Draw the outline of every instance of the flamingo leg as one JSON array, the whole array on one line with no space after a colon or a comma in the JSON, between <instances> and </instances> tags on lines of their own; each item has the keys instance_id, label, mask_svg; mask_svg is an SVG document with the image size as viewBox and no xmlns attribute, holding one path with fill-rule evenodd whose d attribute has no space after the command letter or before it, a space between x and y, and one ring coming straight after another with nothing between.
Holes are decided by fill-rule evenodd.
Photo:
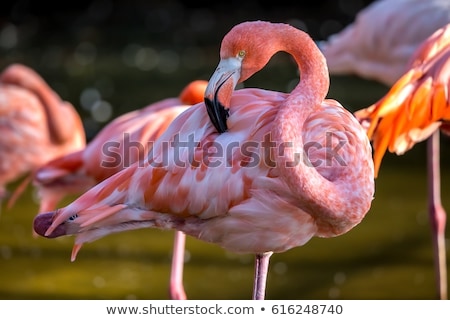
<instances>
[{"instance_id":1,"label":"flamingo leg","mask_svg":"<svg viewBox=\"0 0 450 320\"><path fill-rule=\"evenodd\" d=\"M446 213L441 203L440 186L440 155L439 140L440 134L438 129L427 141L428 162L427 166L428 172L429 213L430 223L432 228L434 252L435 259L436 279L438 288L439 299L447 299L447 275L446 256L445 239Z\"/></svg>"},{"instance_id":2,"label":"flamingo leg","mask_svg":"<svg viewBox=\"0 0 450 320\"><path fill-rule=\"evenodd\" d=\"M254 282L253 293L252 300L264 300L265 296L265 292L267 279L268 270L270 258L274 252L266 252L261 254L257 254L255 260L255 275Z\"/></svg>"},{"instance_id":3,"label":"flamingo leg","mask_svg":"<svg viewBox=\"0 0 450 320\"><path fill-rule=\"evenodd\" d=\"M171 270L169 292L171 299L178 300L186 300L186 295L183 284L183 275L185 243L186 236L183 232L179 231L175 231L175 236L173 249Z\"/></svg>"}]
</instances>

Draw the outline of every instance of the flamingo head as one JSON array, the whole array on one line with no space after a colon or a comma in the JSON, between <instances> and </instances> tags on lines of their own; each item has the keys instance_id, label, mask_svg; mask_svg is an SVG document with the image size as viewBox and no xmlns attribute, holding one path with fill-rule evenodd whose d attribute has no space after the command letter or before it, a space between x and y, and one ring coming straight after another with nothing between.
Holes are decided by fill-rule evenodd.
<instances>
[{"instance_id":1,"label":"flamingo head","mask_svg":"<svg viewBox=\"0 0 450 320\"><path fill-rule=\"evenodd\" d=\"M225 36L222 42L220 52L220 61L215 71L212 75L206 88L204 99L206 108L211 121L220 134L228 130L226 122L229 115L230 100L233 92L237 84L244 81L263 68L274 54L280 51L277 40L272 43L267 39L276 39L273 32L278 32L277 25L263 21L242 23L232 28Z\"/></svg>"}]
</instances>

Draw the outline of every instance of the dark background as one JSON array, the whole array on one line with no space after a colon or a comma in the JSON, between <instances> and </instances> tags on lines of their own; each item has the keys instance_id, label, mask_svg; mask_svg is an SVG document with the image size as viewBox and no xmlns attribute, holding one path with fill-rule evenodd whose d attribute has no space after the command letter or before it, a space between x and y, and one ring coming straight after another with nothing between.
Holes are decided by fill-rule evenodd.
<instances>
[{"instance_id":1,"label":"dark background","mask_svg":"<svg viewBox=\"0 0 450 320\"><path fill-rule=\"evenodd\" d=\"M313 38L324 38L330 34L338 31L344 26L353 21L356 13L374 1L364 0L303 0L294 5L289 1L277 1L267 3L267 1L228 1L224 2L202 1L138 1L134 0L124 1L103 0L87 1L34 1L28 0L10 1L6 0L1 3L1 18L3 23L11 22L18 25L32 27L37 32L73 35L85 27L96 28L105 34L111 33L109 28L125 30L131 28L141 29L143 33L155 33L167 31L188 33L195 37L196 44L206 43L221 35L233 25L244 20L264 19L273 21L302 20ZM171 39L163 38L165 43Z\"/></svg>"}]
</instances>

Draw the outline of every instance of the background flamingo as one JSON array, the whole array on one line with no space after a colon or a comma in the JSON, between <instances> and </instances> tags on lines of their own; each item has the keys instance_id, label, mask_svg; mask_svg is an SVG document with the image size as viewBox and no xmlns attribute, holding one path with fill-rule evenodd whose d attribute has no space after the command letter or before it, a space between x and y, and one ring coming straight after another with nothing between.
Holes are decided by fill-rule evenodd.
<instances>
[{"instance_id":1,"label":"background flamingo","mask_svg":"<svg viewBox=\"0 0 450 320\"><path fill-rule=\"evenodd\" d=\"M82 149L86 143L84 130L80 116L71 104L61 99L35 71L25 65L17 64L11 64L0 74L0 196L6 197L6 185L32 172L48 161L59 156ZM23 183L9 201L10 207L30 179L26 178Z\"/></svg>"},{"instance_id":2,"label":"background flamingo","mask_svg":"<svg viewBox=\"0 0 450 320\"><path fill-rule=\"evenodd\" d=\"M129 112L118 117L105 126L83 149L54 159L38 168L33 177L33 182L38 190L40 205L39 212L44 212L55 209L57 205L65 196L83 193L99 182L114 174L138 160L142 160L148 153L153 143L165 130L174 118L190 106L202 101L207 82L202 80L196 80L188 84L180 93L179 97L167 98L151 104L141 109Z\"/></svg>"},{"instance_id":3,"label":"background flamingo","mask_svg":"<svg viewBox=\"0 0 450 320\"><path fill-rule=\"evenodd\" d=\"M83 150L68 154L53 160L41 167L37 170L33 181L38 191L40 202L39 212L47 212L55 209L58 203L67 195L80 194L88 190L96 184L130 165L136 161L141 160L147 155L154 142L177 116L192 105L202 101L207 82L203 80L196 80L189 83L180 93L179 97L165 99L151 104L141 109L124 114L114 120L104 127ZM174 245L172 271L170 283L170 297L177 299L182 299L186 298L182 282L184 256L185 236L182 232L176 231Z\"/></svg>"},{"instance_id":4,"label":"background flamingo","mask_svg":"<svg viewBox=\"0 0 450 320\"><path fill-rule=\"evenodd\" d=\"M447 274L445 238L446 214L442 206L440 194L439 131L449 134L450 106L448 89L450 82L450 23L437 31L420 46L410 62L410 70L398 80L386 95L370 107L358 111L354 113L367 128L368 137L373 141L374 153L375 172L377 176L381 162L386 150L401 155L412 148L416 143L428 139L428 171L429 213L432 227L439 298L447 300Z\"/></svg>"},{"instance_id":5,"label":"background flamingo","mask_svg":"<svg viewBox=\"0 0 450 320\"><path fill-rule=\"evenodd\" d=\"M365 78L378 81L390 87L397 80L408 70L408 63L412 55L424 40L428 38L435 31L450 22L450 0L379 0L372 3L358 13L354 22L338 33L331 35L327 40L317 42L326 58L330 74L337 75L353 74Z\"/></svg>"},{"instance_id":6,"label":"background flamingo","mask_svg":"<svg viewBox=\"0 0 450 320\"><path fill-rule=\"evenodd\" d=\"M209 111L222 134L217 133L202 103L193 106L177 117L155 143L149 158L119 172L94 187L67 206L52 212L39 214L34 221L35 232L50 238L68 235L76 235L72 258L73 260L83 243L92 241L113 232L149 227L180 230L203 241L215 243L232 252L256 254L254 299L264 299L267 269L271 252L281 252L306 243L314 236L333 237L347 232L361 221L370 208L374 190L373 164L369 140L354 116L334 100L324 100L329 83L325 60L311 38L305 33L288 25L257 21L238 24L224 37L220 52L220 62L208 85L205 95ZM259 89L243 89L234 91L236 84L245 80L264 67L271 57L278 51L285 51L293 56L301 71L301 81L290 94ZM186 147L185 142L194 141L193 145Z\"/></svg>"},{"instance_id":7,"label":"background flamingo","mask_svg":"<svg viewBox=\"0 0 450 320\"><path fill-rule=\"evenodd\" d=\"M326 41L320 41L319 45L326 59L330 74L353 74L361 77L378 81L391 88L397 80L396 88L391 92L398 92L402 86L408 85L405 77L399 80L414 64L418 64L426 59L425 46L436 46L429 41L427 45L421 44L436 31L450 22L450 1L444 0L432 0L428 1L414 0L379 0L371 4L358 14L354 23L349 25L342 31L329 37ZM436 166L440 164L436 160L439 156L439 133L436 131L435 142L429 141L428 156L430 162L429 171L430 186L430 219L433 226L432 232L437 233L440 228L445 228L445 219L436 216L442 210L439 197L437 193L440 187L438 168L432 169L431 162ZM447 298L447 276L444 237L443 231L439 231L442 235L435 234L435 259L439 297ZM409 129L418 134L412 123L408 129L399 129L391 138L390 151L399 154L403 153L419 140L409 141L407 147L403 145L393 146L394 141L400 144L396 137L402 132L406 135ZM405 112L405 116L410 112L404 105L411 102L405 102L404 98L392 93L383 104L397 110L392 112ZM433 123L429 130L433 130L439 126L440 122L433 121L441 119L420 118L422 129ZM380 158L374 162L379 165L385 151L377 151L374 155ZM421 140L425 139L430 131L419 134ZM385 111L385 107L376 108L376 114L380 111L382 115ZM408 117L425 116L414 112ZM428 105L424 103L422 111L428 110ZM388 117L385 123L393 121L398 121ZM425 55L422 59L417 60L419 54ZM413 55L416 55L415 62L411 61ZM391 100L399 98L398 103ZM384 129L379 129L381 136ZM444 221L437 223L437 219ZM387 139L382 141L387 144ZM369 116L375 118L379 116Z\"/></svg>"}]
</instances>

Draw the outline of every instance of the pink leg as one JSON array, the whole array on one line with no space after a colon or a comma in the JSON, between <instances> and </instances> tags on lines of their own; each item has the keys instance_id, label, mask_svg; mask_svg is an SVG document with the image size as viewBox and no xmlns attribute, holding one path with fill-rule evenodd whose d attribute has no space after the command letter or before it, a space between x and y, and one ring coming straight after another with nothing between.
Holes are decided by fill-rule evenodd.
<instances>
[{"instance_id":1,"label":"pink leg","mask_svg":"<svg viewBox=\"0 0 450 320\"><path fill-rule=\"evenodd\" d=\"M273 252L265 252L267 253L258 254L256 255L255 264L255 275L252 300L265 300L265 294L267 277L270 258Z\"/></svg>"},{"instance_id":2,"label":"pink leg","mask_svg":"<svg viewBox=\"0 0 450 320\"><path fill-rule=\"evenodd\" d=\"M429 216L432 229L436 275L439 297L441 299L447 299L447 275L446 256L445 239L446 213L441 204L440 187L440 159L439 138L440 134L437 130L428 140L427 144L428 152L428 178Z\"/></svg>"},{"instance_id":3,"label":"pink leg","mask_svg":"<svg viewBox=\"0 0 450 320\"><path fill-rule=\"evenodd\" d=\"M184 254L185 252L185 242L186 236L183 232L179 231L175 231L175 236L173 250L171 271L169 292L171 299L178 300L184 300L187 298L184 290L183 281Z\"/></svg>"}]
</instances>

